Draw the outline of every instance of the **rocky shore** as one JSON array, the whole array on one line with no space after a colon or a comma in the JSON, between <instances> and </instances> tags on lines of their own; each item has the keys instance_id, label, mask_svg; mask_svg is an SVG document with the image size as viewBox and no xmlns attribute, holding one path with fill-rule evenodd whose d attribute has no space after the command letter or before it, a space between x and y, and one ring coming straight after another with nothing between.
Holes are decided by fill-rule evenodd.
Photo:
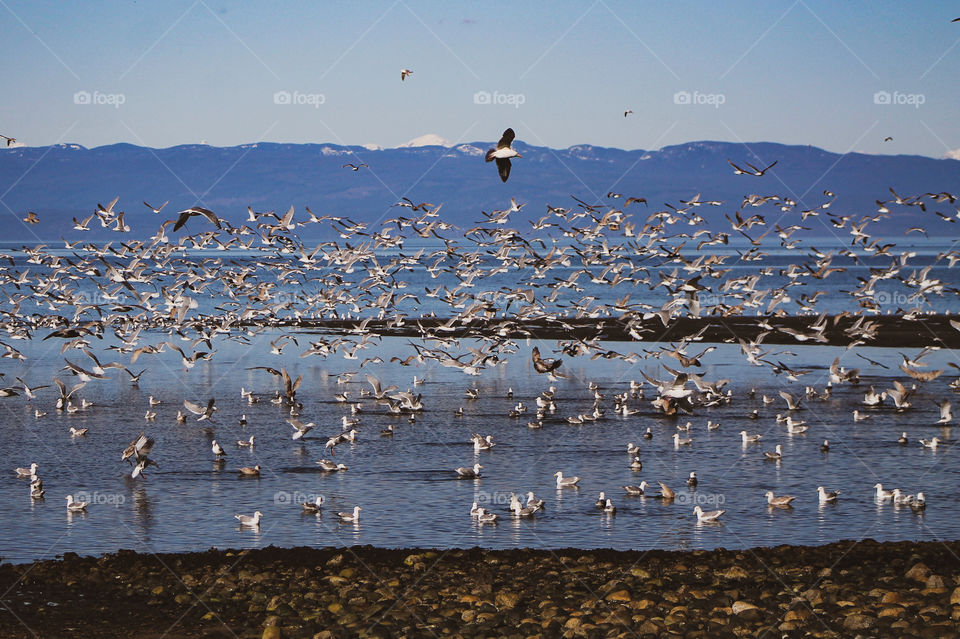
<instances>
[{"instance_id":1,"label":"rocky shore","mask_svg":"<svg viewBox=\"0 0 960 639\"><path fill-rule=\"evenodd\" d=\"M154 555L123 551L97 558L69 554L58 560L0 566L0 637L276 638L281 637L757 637L957 637L960 618L960 542L886 543L843 541L819 547L784 546L746 550L620 552L605 550L391 550L368 547L267 549Z\"/></svg>"}]
</instances>

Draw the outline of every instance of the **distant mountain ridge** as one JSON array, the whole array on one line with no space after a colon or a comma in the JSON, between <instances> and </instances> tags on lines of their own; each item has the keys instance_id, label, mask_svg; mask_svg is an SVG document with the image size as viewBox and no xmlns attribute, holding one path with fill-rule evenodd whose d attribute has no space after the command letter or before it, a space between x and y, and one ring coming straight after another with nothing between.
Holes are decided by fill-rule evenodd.
<instances>
[{"instance_id":1,"label":"distant mountain ridge","mask_svg":"<svg viewBox=\"0 0 960 639\"><path fill-rule=\"evenodd\" d=\"M132 237L147 237L179 210L201 204L237 225L247 217L246 209L284 211L292 205L300 218L306 205L317 215L344 215L357 221L376 222L403 214L392 208L402 197L443 205L441 218L459 226L472 227L484 211L507 208L511 197L529 206L511 218L511 226L529 228L525 221L542 217L546 205L568 207L576 204L570 197L620 208L627 197L645 197L649 208L633 206L629 211L642 217L700 193L703 199L724 201L721 207L701 207L712 228L730 227L722 215L739 210L745 195L777 195L795 200L798 208L783 224L799 221L799 210L827 202L826 189L837 194L830 212L858 216L876 213L875 201L891 199L890 187L903 197L928 192L960 193L960 160L903 155L836 154L814 147L762 142L745 144L702 140L651 151L577 145L564 149L532 146L516 140L514 147L524 156L516 161L508 183L500 183L495 166L483 162L483 155L493 142L470 142L448 147L429 143L447 141L429 134L398 148L372 149L362 145L260 143L226 147L187 145L158 149L122 143L88 149L76 144L0 149L0 200L19 218L36 211L42 223L29 227L7 221L8 240L77 238L71 219L87 217L97 205L119 196L118 210L125 210ZM898 234L935 213L898 209L882 228L885 234ZM746 162L762 167L778 162L764 177L735 174L727 159L741 166ZM144 200L155 206L171 201L158 216L141 204ZM118 236L92 225L88 237ZM367 163L356 172L341 165ZM954 216L956 208L947 204L942 213ZM608 192L623 194L623 199L609 198Z\"/></svg>"}]
</instances>

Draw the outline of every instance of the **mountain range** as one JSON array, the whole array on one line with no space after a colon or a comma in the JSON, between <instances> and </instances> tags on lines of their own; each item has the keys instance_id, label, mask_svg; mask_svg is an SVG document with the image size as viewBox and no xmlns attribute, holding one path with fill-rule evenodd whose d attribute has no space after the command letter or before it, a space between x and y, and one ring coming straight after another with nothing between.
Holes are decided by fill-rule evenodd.
<instances>
[{"instance_id":1,"label":"mountain range","mask_svg":"<svg viewBox=\"0 0 960 639\"><path fill-rule=\"evenodd\" d=\"M643 217L701 193L701 199L724 201L721 207L701 207L701 214L714 228L730 227L723 216L739 210L746 195L776 195L797 201L797 210L780 223L800 222L799 209L813 208L836 197L829 210L836 214L869 215L877 212L876 200L892 200L891 188L903 198L927 192L960 193L960 160L903 155L835 154L816 147L765 142L745 143L699 141L652 150L628 150L582 145L557 150L516 141L513 146L524 156L514 160L509 182L501 183L493 163L485 164L484 155L491 142L474 142L449 146L440 136L426 135L398 148L325 144L256 143L230 147L187 145L158 149L122 143L92 148L71 144L0 149L0 204L19 219L33 210L41 222L34 225L8 223L6 240L51 240L63 237L78 239L71 218L82 219L117 196L133 237L146 237L183 208L200 205L239 226L247 216L247 210L284 212L294 205L297 219L306 218L305 205L316 215L337 215L373 224L411 211L392 207L406 197L416 203L444 204L439 216L446 221L467 228L483 218L480 212L508 208L512 197L528 206L510 220L520 230L546 213L546 206L578 206L572 198L621 208L627 197L646 197L648 208L632 204L630 211ZM890 219L870 228L888 236L935 219L932 208L894 207ZM748 162L760 168L777 163L762 176L736 175L730 161L742 167ZM92 223L90 238L117 235ZM953 217L957 206L944 202L939 209ZM141 202L156 206L170 202L158 216ZM355 171L343 164L368 164Z\"/></svg>"}]
</instances>

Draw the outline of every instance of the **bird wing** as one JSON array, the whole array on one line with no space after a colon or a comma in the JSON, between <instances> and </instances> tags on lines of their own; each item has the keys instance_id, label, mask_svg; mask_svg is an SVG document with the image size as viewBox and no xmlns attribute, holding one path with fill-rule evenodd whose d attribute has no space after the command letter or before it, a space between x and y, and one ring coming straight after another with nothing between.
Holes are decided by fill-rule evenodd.
<instances>
[{"instance_id":1,"label":"bird wing","mask_svg":"<svg viewBox=\"0 0 960 639\"><path fill-rule=\"evenodd\" d=\"M191 412L198 415L202 414L206 411L206 407L202 405L195 403L185 399L183 402L184 407L188 409Z\"/></svg>"},{"instance_id":2,"label":"bird wing","mask_svg":"<svg viewBox=\"0 0 960 639\"><path fill-rule=\"evenodd\" d=\"M498 150L500 148L510 147L515 137L515 133L512 128L509 128L504 131L502 136L497 145Z\"/></svg>"},{"instance_id":3,"label":"bird wing","mask_svg":"<svg viewBox=\"0 0 960 639\"><path fill-rule=\"evenodd\" d=\"M496 163L499 175L503 183L507 181L511 170L511 161L508 159L500 158L496 158Z\"/></svg>"}]
</instances>

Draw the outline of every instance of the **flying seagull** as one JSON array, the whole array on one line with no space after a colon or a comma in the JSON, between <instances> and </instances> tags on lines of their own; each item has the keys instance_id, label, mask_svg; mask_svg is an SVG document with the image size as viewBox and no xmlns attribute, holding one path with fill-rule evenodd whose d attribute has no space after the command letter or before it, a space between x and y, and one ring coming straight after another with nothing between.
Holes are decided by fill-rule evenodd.
<instances>
[{"instance_id":1,"label":"flying seagull","mask_svg":"<svg viewBox=\"0 0 960 639\"><path fill-rule=\"evenodd\" d=\"M221 223L215 214L208 209L201 207L192 207L180 212L173 229L173 231L178 231L191 217L201 215L207 219L219 229L222 229Z\"/></svg>"},{"instance_id":2,"label":"flying seagull","mask_svg":"<svg viewBox=\"0 0 960 639\"><path fill-rule=\"evenodd\" d=\"M6 146L12 146L15 142L16 144L16 139L12 137L10 137L0 134L0 138L2 138L7 141L6 142Z\"/></svg>"},{"instance_id":3,"label":"flying seagull","mask_svg":"<svg viewBox=\"0 0 960 639\"><path fill-rule=\"evenodd\" d=\"M405 80L405 78L413 73L413 71L405 68L401 70L401 81Z\"/></svg>"},{"instance_id":4,"label":"flying seagull","mask_svg":"<svg viewBox=\"0 0 960 639\"><path fill-rule=\"evenodd\" d=\"M510 158L523 156L510 147L516 135L512 128L508 128L504 132L495 149L488 150L485 157L486 162L496 160L498 172L502 181L506 182L509 176L511 168Z\"/></svg>"},{"instance_id":5,"label":"flying seagull","mask_svg":"<svg viewBox=\"0 0 960 639\"><path fill-rule=\"evenodd\" d=\"M624 117L627 117L628 115L633 113L633 111L628 109L624 111Z\"/></svg>"}]
</instances>

